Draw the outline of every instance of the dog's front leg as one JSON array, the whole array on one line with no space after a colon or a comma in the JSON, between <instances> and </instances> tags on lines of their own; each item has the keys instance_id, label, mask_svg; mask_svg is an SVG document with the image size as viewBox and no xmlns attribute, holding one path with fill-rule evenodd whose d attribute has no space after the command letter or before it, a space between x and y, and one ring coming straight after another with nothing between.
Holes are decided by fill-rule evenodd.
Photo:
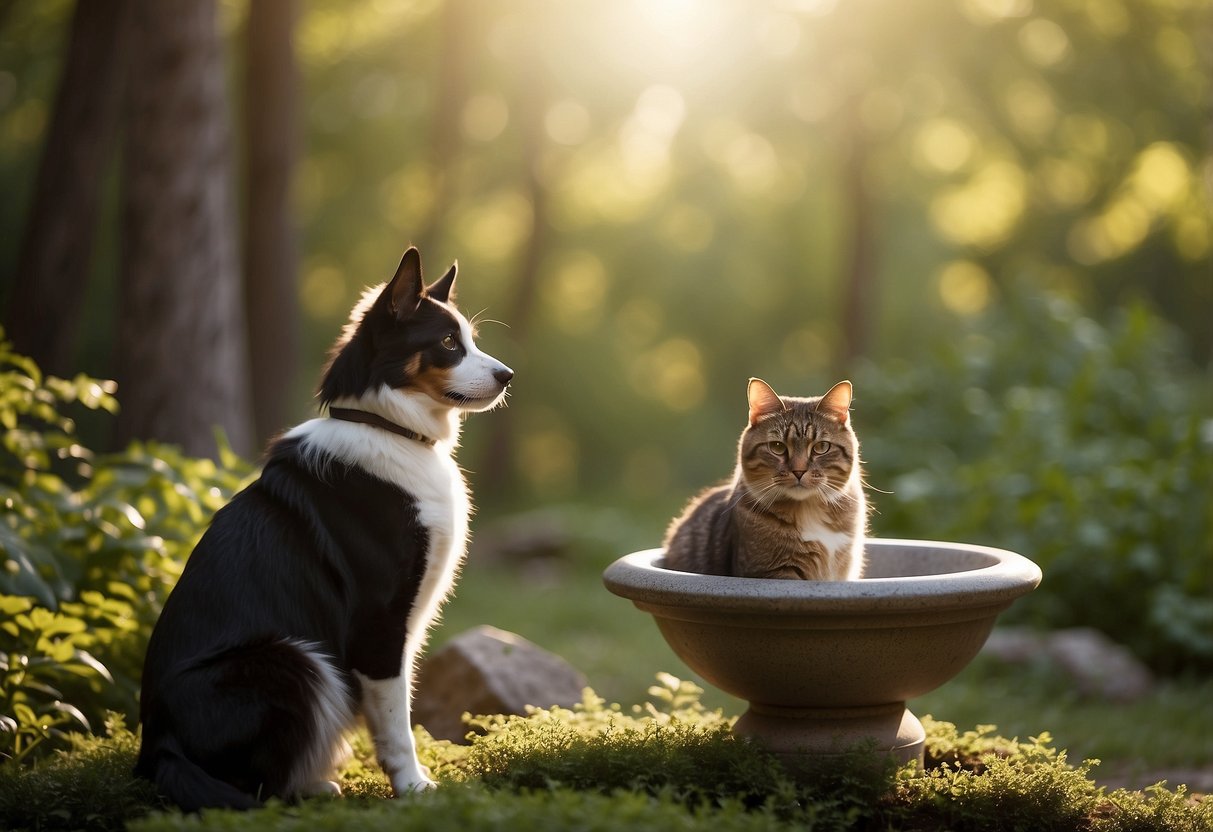
<instances>
[{"instance_id":1,"label":"dog's front leg","mask_svg":"<svg viewBox=\"0 0 1213 832\"><path fill-rule=\"evenodd\" d=\"M375 680L358 673L362 691L361 704L375 747L378 760L388 777L396 795L433 788L436 784L418 760L411 722L411 684L407 673L389 679Z\"/></svg>"}]
</instances>

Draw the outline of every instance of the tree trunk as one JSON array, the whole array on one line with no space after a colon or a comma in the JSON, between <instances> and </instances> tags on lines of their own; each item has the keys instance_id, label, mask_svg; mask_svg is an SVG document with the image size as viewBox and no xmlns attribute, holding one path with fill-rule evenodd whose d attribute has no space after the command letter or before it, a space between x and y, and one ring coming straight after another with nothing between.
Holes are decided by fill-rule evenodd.
<instances>
[{"instance_id":1,"label":"tree trunk","mask_svg":"<svg viewBox=\"0 0 1213 832\"><path fill-rule=\"evenodd\" d=\"M505 319L520 347L524 344L533 327L537 300L539 295L539 275L549 236L547 217L549 194L547 185L540 172L544 138L544 117L548 97L538 49L530 51L521 71L522 91L518 106L522 145L522 166L526 179L526 192L531 208L530 231L518 262L511 305ZM478 479L478 487L487 495L506 493L515 469L516 430L514 412L506 408L495 413L483 460L477 468L483 473Z\"/></svg>"},{"instance_id":2,"label":"tree trunk","mask_svg":"<svg viewBox=\"0 0 1213 832\"><path fill-rule=\"evenodd\" d=\"M105 171L111 156L120 110L130 31L128 0L80 0L74 10L64 70L37 175L31 207L19 255L18 266L5 315L5 331L19 351L33 358L45 371L65 376L72 370L81 311L91 267L94 239Z\"/></svg>"},{"instance_id":3,"label":"tree trunk","mask_svg":"<svg viewBox=\"0 0 1213 832\"><path fill-rule=\"evenodd\" d=\"M462 145L460 119L467 97L469 27L471 20L468 0L448 0L442 8L441 41L438 59L439 65L435 80L435 108L430 132L429 161L433 195L431 208L426 223L416 238L421 251L433 257L447 214L447 208L454 200L455 185L452 168Z\"/></svg>"},{"instance_id":4,"label":"tree trunk","mask_svg":"<svg viewBox=\"0 0 1213 832\"><path fill-rule=\"evenodd\" d=\"M293 33L297 12L296 0L259 0L250 3L246 37L247 87L245 109L248 190L244 250L245 297L249 323L248 336L256 440L261 444L291 423L291 396L297 371L298 328L297 249L291 202L291 180L297 156L297 77L293 49Z\"/></svg>"},{"instance_id":5,"label":"tree trunk","mask_svg":"<svg viewBox=\"0 0 1213 832\"><path fill-rule=\"evenodd\" d=\"M836 372L845 376L851 372L857 359L867 354L872 346L870 333L876 299L876 280L874 226L874 202L867 178L868 142L859 112L857 94L851 108L844 140L847 145L843 167L842 208L848 223L843 233L847 235L844 250L843 295L841 314L842 328Z\"/></svg>"},{"instance_id":6,"label":"tree trunk","mask_svg":"<svg viewBox=\"0 0 1213 832\"><path fill-rule=\"evenodd\" d=\"M226 105L225 75L214 0L134 0L134 34L128 90L129 103L123 177L122 258L118 344L119 396L123 406L118 421L118 440L155 439L178 444L190 455L215 454L214 430L221 427L234 450L247 454L251 446L246 334L237 253L231 177L230 120Z\"/></svg>"}]
</instances>

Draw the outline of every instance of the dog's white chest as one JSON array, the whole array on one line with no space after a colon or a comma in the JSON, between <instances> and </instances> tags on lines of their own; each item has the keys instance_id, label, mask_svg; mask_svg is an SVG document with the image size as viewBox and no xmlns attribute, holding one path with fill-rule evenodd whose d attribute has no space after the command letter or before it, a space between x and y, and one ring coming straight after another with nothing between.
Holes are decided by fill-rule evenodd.
<instances>
[{"instance_id":1,"label":"dog's white chest","mask_svg":"<svg viewBox=\"0 0 1213 832\"><path fill-rule=\"evenodd\" d=\"M410 492L417 501L419 518L429 536L426 566L416 599L410 611L407 629L406 654L413 655L421 648L427 630L452 587L465 553L469 505L466 487L461 473L450 456L434 453L432 460L433 470L427 472L427 489Z\"/></svg>"},{"instance_id":2,"label":"dog's white chest","mask_svg":"<svg viewBox=\"0 0 1213 832\"><path fill-rule=\"evenodd\" d=\"M411 656L421 648L427 631L453 584L464 556L466 546L469 500L462 474L447 450L440 445L432 447L406 439L387 436L377 428L330 419L314 419L298 427L291 432L338 458L356 464L373 476L396 485L416 507L419 522L425 529L427 540L424 571L417 595L408 613L406 653Z\"/></svg>"}]
</instances>

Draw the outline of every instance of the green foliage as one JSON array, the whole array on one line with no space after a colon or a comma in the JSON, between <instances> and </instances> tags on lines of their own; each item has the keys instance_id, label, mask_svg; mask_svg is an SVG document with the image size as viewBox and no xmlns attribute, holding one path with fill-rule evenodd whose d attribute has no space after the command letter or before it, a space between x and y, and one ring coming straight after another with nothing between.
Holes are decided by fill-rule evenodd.
<instances>
[{"instance_id":1,"label":"green foliage","mask_svg":"<svg viewBox=\"0 0 1213 832\"><path fill-rule=\"evenodd\" d=\"M672 800L640 794L617 793L609 796L566 790L512 794L465 786L446 786L439 790L398 800L358 805L343 801L316 802L297 809L277 804L258 812L243 815L210 813L200 818L175 814L159 814L130 825L131 832L170 832L201 829L244 830L269 829L304 832L357 829L372 832L431 832L435 830L473 830L559 832L575 829L587 832L686 832L711 828L720 832L758 832L787 828L764 815L749 814L737 805L714 809L689 810Z\"/></svg>"},{"instance_id":2,"label":"green foliage","mask_svg":"<svg viewBox=\"0 0 1213 832\"><path fill-rule=\"evenodd\" d=\"M878 534L987 543L1021 552L1041 564L1045 578L1040 590L1011 610L1049 626L1095 625L1164 671L1213 669L1213 514L1209 510L1209 483L1213 481L1213 426L1210 387L1180 354L1173 331L1142 307L1132 307L1107 328L1083 316L1075 306L1059 300L1024 300L1005 313L985 316L967 335L940 349L930 360L869 369L856 387L864 393L858 419L871 483L893 493L876 495Z\"/></svg>"},{"instance_id":3,"label":"green foliage","mask_svg":"<svg viewBox=\"0 0 1213 832\"><path fill-rule=\"evenodd\" d=\"M899 813L910 818L920 814L930 817L931 822L952 830L988 830L992 832L1028 832L1032 830L1074 830L1094 810L1098 802L1098 790L1088 777L1091 762L1072 769L1066 763L1066 757L1048 745L1048 737L1040 737L1027 744L1018 744L1018 751L1009 757L990 752L982 757L979 771L945 763L926 772L924 776L903 779L899 784Z\"/></svg>"},{"instance_id":4,"label":"green foliage","mask_svg":"<svg viewBox=\"0 0 1213 832\"><path fill-rule=\"evenodd\" d=\"M701 706L689 685L667 676L659 681L657 702L629 709L606 704L589 690L577 708L533 710L525 716L468 718L474 730L469 748L433 740L420 731L421 752L442 783L437 791L392 800L364 731L354 737L355 758L343 772L344 799L320 798L289 806L274 801L265 809L246 813L212 812L189 816L165 808L146 784L130 776L138 740L119 720L108 723L108 737L76 738L72 750L41 761L34 767L0 767L0 826L12 830L110 829L159 830L218 829L375 829L692 830L723 832L758 830L1091 830L1095 832L1210 832L1213 828L1213 801L1194 802L1184 789L1105 793L1088 778L1092 762L1073 768L1044 735L1025 743L996 737L988 727L961 733L951 724L924 719L934 757L969 760L965 765L930 764L925 772L874 770L856 758L840 758L819 767L811 778L795 780L771 756L727 733L728 719Z\"/></svg>"},{"instance_id":5,"label":"green foliage","mask_svg":"<svg viewBox=\"0 0 1213 832\"><path fill-rule=\"evenodd\" d=\"M102 831L123 829L127 822L163 805L149 782L131 776L139 744L137 736L127 728L121 715L111 714L105 719L105 736L73 734L66 749L44 758L31 766L0 765L0 829L51 830L86 829Z\"/></svg>"},{"instance_id":6,"label":"green foliage","mask_svg":"<svg viewBox=\"0 0 1213 832\"><path fill-rule=\"evenodd\" d=\"M6 427L0 457L0 501L6 507L0 525L0 613L0 755L20 761L61 741L65 730L98 723L107 707L133 716L143 652L155 618L207 520L243 483L251 467L225 449L220 464L188 458L170 446L134 443L123 453L99 456L79 443L74 421L63 413L69 406L115 412L114 384L80 376L71 381L44 376L31 360L16 354L0 336L0 423Z\"/></svg>"},{"instance_id":7,"label":"green foliage","mask_svg":"<svg viewBox=\"0 0 1213 832\"><path fill-rule=\"evenodd\" d=\"M1093 832L1150 832L1155 829L1170 832L1207 832L1213 828L1213 798L1206 796L1202 799L1194 798L1182 784L1173 791L1166 789L1163 784L1156 784L1139 793L1121 789L1107 795L1105 803L1097 809L1092 824Z\"/></svg>"},{"instance_id":8,"label":"green foliage","mask_svg":"<svg viewBox=\"0 0 1213 832\"><path fill-rule=\"evenodd\" d=\"M106 667L87 651L99 638L87 624L93 610L85 604L64 604L62 612L34 606L33 599L0 595L0 611L6 618L0 625L0 641L5 648L0 657L0 723L5 742L0 748L14 763L20 763L49 739L65 740L70 729L90 729L90 722L79 707L64 701L64 689L85 692L100 700L104 685L113 683L113 678ZM132 626L124 619L118 619L122 630ZM103 633L110 621L105 619L97 629Z\"/></svg>"}]
</instances>

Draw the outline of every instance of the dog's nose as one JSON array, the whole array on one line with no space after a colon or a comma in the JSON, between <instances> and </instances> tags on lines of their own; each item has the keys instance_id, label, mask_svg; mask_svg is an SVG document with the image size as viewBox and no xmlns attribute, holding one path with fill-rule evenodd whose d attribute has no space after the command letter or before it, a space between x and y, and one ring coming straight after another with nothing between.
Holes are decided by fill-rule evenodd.
<instances>
[{"instance_id":1,"label":"dog's nose","mask_svg":"<svg viewBox=\"0 0 1213 832\"><path fill-rule=\"evenodd\" d=\"M503 386L508 385L514 376L514 372L507 367L504 366L499 369L494 370L493 375L496 380Z\"/></svg>"}]
</instances>

